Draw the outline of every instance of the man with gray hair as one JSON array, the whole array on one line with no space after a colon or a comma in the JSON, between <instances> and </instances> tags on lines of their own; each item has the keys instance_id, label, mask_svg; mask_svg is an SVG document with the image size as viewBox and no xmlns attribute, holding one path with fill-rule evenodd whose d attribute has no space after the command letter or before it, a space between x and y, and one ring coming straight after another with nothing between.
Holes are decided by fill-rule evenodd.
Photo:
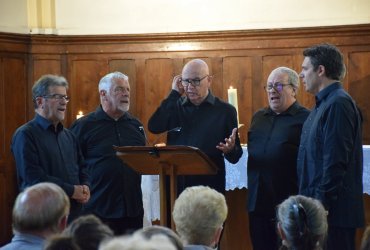
<instances>
[{"instance_id":1,"label":"man with gray hair","mask_svg":"<svg viewBox=\"0 0 370 250\"><path fill-rule=\"evenodd\" d=\"M185 189L176 200L174 206L172 215L177 231L184 243L184 250L200 250L213 249L218 245L223 228L228 212L226 201L224 195L209 187L203 186L193 186Z\"/></svg>"},{"instance_id":2,"label":"man with gray hair","mask_svg":"<svg viewBox=\"0 0 370 250\"><path fill-rule=\"evenodd\" d=\"M85 207L85 214L93 214L98 217L113 230L116 235L120 235L143 227L143 207L141 187L141 176L121 161L116 155L113 145L120 146L144 146L146 141L142 123L128 112L130 103L130 88L128 77L120 72L114 72L108 74L101 79L99 83L100 104L95 111L77 120L72 124L71 129L78 137L83 154L88 164L91 176L91 184L92 196L90 201Z\"/></svg>"},{"instance_id":3,"label":"man with gray hair","mask_svg":"<svg viewBox=\"0 0 370 250\"><path fill-rule=\"evenodd\" d=\"M69 198L60 187L52 183L42 182L27 188L17 196L13 210L13 228L14 236L11 242L0 249L5 250L17 249L18 250L37 250L42 249L45 239L46 239L53 235L61 232L66 227L70 206Z\"/></svg>"},{"instance_id":4,"label":"man with gray hair","mask_svg":"<svg viewBox=\"0 0 370 250\"><path fill-rule=\"evenodd\" d=\"M267 94L269 106L258 111L253 115L248 134L248 195L249 229L251 239L254 250L278 249L278 238L276 233L275 216L275 209L277 205L290 196L298 193L296 164L301 131L304 122L309 114L308 110L297 103L296 98L299 87L299 75L293 70L286 67L278 67L271 72L268 78L265 88Z\"/></svg>"},{"instance_id":5,"label":"man with gray hair","mask_svg":"<svg viewBox=\"0 0 370 250\"><path fill-rule=\"evenodd\" d=\"M17 129L13 136L11 146L11 150L14 156L16 164L19 189L23 191L25 188L40 182L51 182L60 186L71 199L71 209L69 219L70 221L79 215L83 204L89 200L90 195L87 169L77 141L72 132L65 128L62 123L64 119L68 101L70 100L67 95L68 83L64 77L53 75L44 75L35 83L32 89L32 96L36 113L34 119Z\"/></svg>"}]
</instances>

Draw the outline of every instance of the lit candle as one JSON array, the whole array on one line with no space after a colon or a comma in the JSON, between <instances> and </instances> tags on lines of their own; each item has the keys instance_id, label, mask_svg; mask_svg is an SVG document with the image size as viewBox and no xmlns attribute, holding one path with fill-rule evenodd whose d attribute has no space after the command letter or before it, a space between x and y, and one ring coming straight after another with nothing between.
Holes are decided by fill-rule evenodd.
<instances>
[{"instance_id":1,"label":"lit candle","mask_svg":"<svg viewBox=\"0 0 370 250\"><path fill-rule=\"evenodd\" d=\"M80 111L79 111L77 116L76 114L76 119L78 119L84 116L82 111Z\"/></svg>"},{"instance_id":2,"label":"lit candle","mask_svg":"<svg viewBox=\"0 0 370 250\"><path fill-rule=\"evenodd\" d=\"M238 89L236 89L231 86L230 87L228 90L228 102L235 107L235 108L237 112L237 117L238 123L239 125L238 107L237 90Z\"/></svg>"}]
</instances>

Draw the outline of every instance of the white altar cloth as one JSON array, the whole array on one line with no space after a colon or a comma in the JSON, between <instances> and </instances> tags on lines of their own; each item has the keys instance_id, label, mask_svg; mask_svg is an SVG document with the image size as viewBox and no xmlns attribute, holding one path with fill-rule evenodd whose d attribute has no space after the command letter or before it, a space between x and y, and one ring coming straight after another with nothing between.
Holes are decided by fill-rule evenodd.
<instances>
[{"instance_id":1,"label":"white altar cloth","mask_svg":"<svg viewBox=\"0 0 370 250\"><path fill-rule=\"evenodd\" d=\"M156 175L142 175L142 183L141 185L143 194L144 216L144 225L150 225L151 221L159 219L160 215L159 182L159 177ZM226 179L226 185L225 190L227 191L237 189L248 188L247 173L247 162L248 154L247 147L243 147L243 154L240 160L236 164L232 164L225 159ZM363 172L363 192L370 195L370 145L364 145L363 148L364 157Z\"/></svg>"}]
</instances>

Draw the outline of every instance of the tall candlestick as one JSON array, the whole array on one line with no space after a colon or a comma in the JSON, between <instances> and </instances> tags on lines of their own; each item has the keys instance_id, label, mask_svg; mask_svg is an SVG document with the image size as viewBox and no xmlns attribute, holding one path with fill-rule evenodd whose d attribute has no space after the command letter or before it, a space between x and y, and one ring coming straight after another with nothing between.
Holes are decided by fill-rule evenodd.
<instances>
[{"instance_id":1,"label":"tall candlestick","mask_svg":"<svg viewBox=\"0 0 370 250\"><path fill-rule=\"evenodd\" d=\"M83 112L81 110L80 112L79 110L78 115L76 115L76 119L78 119L84 116Z\"/></svg>"},{"instance_id":2,"label":"tall candlestick","mask_svg":"<svg viewBox=\"0 0 370 250\"><path fill-rule=\"evenodd\" d=\"M230 88L228 90L228 102L235 107L235 108L237 112L237 119L239 125L238 105L237 93L237 89L232 87L231 85Z\"/></svg>"}]
</instances>

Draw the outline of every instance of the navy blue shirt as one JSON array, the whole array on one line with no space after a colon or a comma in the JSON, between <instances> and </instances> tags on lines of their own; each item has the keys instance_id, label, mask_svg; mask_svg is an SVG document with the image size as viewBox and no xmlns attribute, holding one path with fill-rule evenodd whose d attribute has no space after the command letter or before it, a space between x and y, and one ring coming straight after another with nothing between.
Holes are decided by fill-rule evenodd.
<instances>
[{"instance_id":1,"label":"navy blue shirt","mask_svg":"<svg viewBox=\"0 0 370 250\"><path fill-rule=\"evenodd\" d=\"M180 178L179 187L179 191L188 186L203 185L207 185L223 193L225 192L225 170L224 157L222 151L216 148L219 142L224 142L231 134L233 129L238 127L236 109L231 105L224 102L210 93L202 103L198 106L194 105L185 97L181 97L177 91L172 90L168 97L164 100L149 120L148 127L151 132L156 133L160 133L177 127L181 127L181 131L175 131L168 133L167 141L168 145L180 145L193 146L198 148L210 157L219 169L217 175L193 176L185 176ZM242 150L239 138L237 133L235 144L235 149L224 156L225 158L232 163L237 163L242 154Z\"/></svg>"},{"instance_id":2,"label":"navy blue shirt","mask_svg":"<svg viewBox=\"0 0 370 250\"><path fill-rule=\"evenodd\" d=\"M90 185L88 181L88 172L83 159L79 146L75 137L72 132L65 128L59 123L56 130L53 124L49 121L36 113L34 119L18 128L13 136L11 146L11 150L14 156L16 164L19 189L22 191L27 187L42 182L51 182L60 186L70 198L73 194L74 190L74 185ZM74 201L73 200L71 210L73 210Z\"/></svg>"},{"instance_id":3,"label":"navy blue shirt","mask_svg":"<svg viewBox=\"0 0 370 250\"><path fill-rule=\"evenodd\" d=\"M301 141L298 155L297 166L299 185L299 193L306 196L315 198L321 201L329 212L328 217L329 224L333 226L346 227L361 227L364 223L363 192L362 178L363 166L362 135L362 118L361 114L353 100L343 88L339 82L328 85L316 95L316 105L305 122L302 130Z\"/></svg>"},{"instance_id":4,"label":"navy blue shirt","mask_svg":"<svg viewBox=\"0 0 370 250\"><path fill-rule=\"evenodd\" d=\"M141 176L125 164L116 155L113 145L118 146L141 146L145 145L145 139L142 128L142 124L135 118L127 112L117 120L115 120L106 114L100 106L95 111L75 121L71 128L78 138L82 152L86 160L91 176L91 196L90 200L84 208L87 212L91 212L103 218L111 218L134 217L138 216L143 213L143 208L141 186Z\"/></svg>"},{"instance_id":5,"label":"navy blue shirt","mask_svg":"<svg viewBox=\"0 0 370 250\"><path fill-rule=\"evenodd\" d=\"M309 114L309 110L301 106L296 101L284 112L277 114L269 107L260 110L255 113L252 119L248 134L248 207L248 211L257 213L261 215L275 217L275 210L277 205L290 196L298 193L297 173L296 169L297 163L297 157L302 127L304 122Z\"/></svg>"}]
</instances>

